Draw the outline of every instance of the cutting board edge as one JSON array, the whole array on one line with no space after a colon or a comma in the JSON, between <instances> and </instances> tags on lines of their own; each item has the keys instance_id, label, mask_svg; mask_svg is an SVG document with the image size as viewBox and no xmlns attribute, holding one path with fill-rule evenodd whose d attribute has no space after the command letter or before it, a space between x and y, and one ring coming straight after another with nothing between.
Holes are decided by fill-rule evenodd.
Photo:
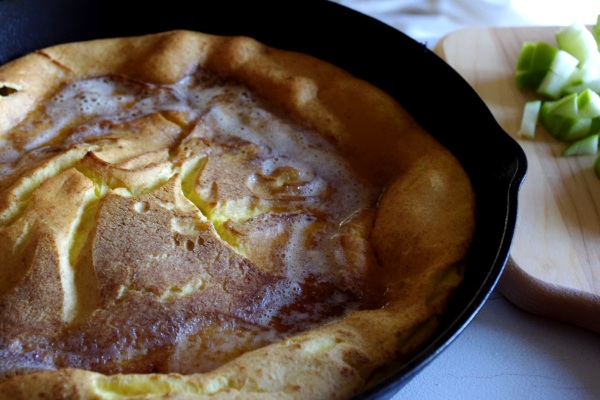
<instances>
[{"instance_id":1,"label":"cutting board edge","mask_svg":"<svg viewBox=\"0 0 600 400\"><path fill-rule=\"evenodd\" d=\"M497 286L500 293L516 306L526 311L536 315L574 325L600 334L600 295L571 288L544 281L535 277L519 266L511 256L508 261ZM494 35L500 32L523 31L531 32L533 40L537 40L542 32L556 31L560 26L518 26L514 27L474 27L461 29L450 33L440 39L433 49L434 53L444 60L453 68L452 63L448 60L446 48L447 43L456 40L463 40L470 35L493 31ZM473 85L468 76L462 76L466 81Z\"/></svg>"},{"instance_id":2,"label":"cutting board edge","mask_svg":"<svg viewBox=\"0 0 600 400\"><path fill-rule=\"evenodd\" d=\"M534 277L519 267L510 255L497 286L499 291L513 304L533 314L571 324L596 332L600 334L600 297L591 293L548 283Z\"/></svg>"}]
</instances>

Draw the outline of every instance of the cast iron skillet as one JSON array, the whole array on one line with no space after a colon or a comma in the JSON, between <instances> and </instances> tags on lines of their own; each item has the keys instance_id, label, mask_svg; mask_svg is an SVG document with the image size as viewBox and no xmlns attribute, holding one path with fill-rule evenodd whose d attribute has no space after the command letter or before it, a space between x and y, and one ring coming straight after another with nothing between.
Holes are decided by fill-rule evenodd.
<instances>
[{"instance_id":1,"label":"cast iron skillet","mask_svg":"<svg viewBox=\"0 0 600 400\"><path fill-rule=\"evenodd\" d=\"M526 172L526 158L520 147L502 130L477 94L458 74L422 44L416 42L400 32L376 20L332 2L304 0L266 1L254 0L242 1L186 2L182 0L171 0L158 3L106 0L0 0L0 64L36 49L59 43L99 38L144 34L180 28L226 35L248 35L274 47L304 52L331 62L387 91L412 113L419 123L455 154L469 175L475 188L478 208L475 241L467 263L465 281L434 337L410 360L383 370L376 382L359 395L359 399L390 398L417 373L447 347L468 324L479 310L496 284L507 260L516 220L518 191Z\"/></svg>"}]
</instances>

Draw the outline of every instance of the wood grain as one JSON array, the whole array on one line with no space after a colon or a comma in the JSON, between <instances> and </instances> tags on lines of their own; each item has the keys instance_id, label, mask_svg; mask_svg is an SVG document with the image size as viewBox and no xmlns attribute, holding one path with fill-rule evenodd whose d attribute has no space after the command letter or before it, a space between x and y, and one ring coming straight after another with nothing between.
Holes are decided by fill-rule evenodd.
<instances>
[{"instance_id":1,"label":"wood grain","mask_svg":"<svg viewBox=\"0 0 600 400\"><path fill-rule=\"evenodd\" d=\"M594 156L560 157L565 145L553 138L539 125L534 140L521 139L517 134L525 101L536 98L535 93L521 91L516 87L514 78L515 64L524 41L543 41L555 44L555 33L560 27L503 27L499 28L471 28L451 33L439 42L434 50L468 81L488 106L502 127L519 142L526 154L528 162L528 172L520 192L517 225L510 258L499 284L500 291L515 304L533 313L571 323L600 332L600 181L593 172ZM481 151L495 151L490 148Z\"/></svg>"}]
</instances>

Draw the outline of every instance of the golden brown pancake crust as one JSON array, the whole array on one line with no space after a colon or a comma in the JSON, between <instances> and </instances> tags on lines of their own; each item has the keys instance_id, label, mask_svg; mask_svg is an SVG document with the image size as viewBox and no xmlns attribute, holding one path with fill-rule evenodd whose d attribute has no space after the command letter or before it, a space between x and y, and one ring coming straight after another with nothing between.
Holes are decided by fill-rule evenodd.
<instances>
[{"instance_id":1,"label":"golden brown pancake crust","mask_svg":"<svg viewBox=\"0 0 600 400\"><path fill-rule=\"evenodd\" d=\"M410 353L428 337L461 279L461 272L474 230L475 198L468 178L458 161L385 93L329 64L306 55L271 48L245 37L222 37L182 30L149 35L65 44L40 50L0 67L0 85L14 89L0 100L0 301L0 398L110 398L143 394L149 398L248 398L270 396L277 398L346 398L362 389L377 369Z\"/></svg>"}]
</instances>

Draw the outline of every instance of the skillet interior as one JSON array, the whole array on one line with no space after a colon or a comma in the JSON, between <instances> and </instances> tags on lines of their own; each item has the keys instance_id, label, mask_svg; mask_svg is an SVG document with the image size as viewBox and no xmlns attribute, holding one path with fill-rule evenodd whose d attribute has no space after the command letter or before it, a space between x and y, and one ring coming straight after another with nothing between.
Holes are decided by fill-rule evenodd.
<instances>
[{"instance_id":1,"label":"skillet interior","mask_svg":"<svg viewBox=\"0 0 600 400\"><path fill-rule=\"evenodd\" d=\"M125 10L122 2L93 0L0 0L0 64L36 49L64 42L150 33L179 28L196 30L214 34L251 36L271 46L308 53L337 65L387 91L412 113L419 123L454 153L470 176L476 192L478 208L475 240L467 265L464 282L439 329L426 346L409 361L382 371L381 376L357 398L389 398L443 350L465 328L481 307L494 287L507 260L516 220L518 191L526 171L526 159L520 147L502 130L477 94L459 75L427 48L398 31L374 19L329 1L222 1L191 8L182 0L171 0L167 3L129 3Z\"/></svg>"}]
</instances>

